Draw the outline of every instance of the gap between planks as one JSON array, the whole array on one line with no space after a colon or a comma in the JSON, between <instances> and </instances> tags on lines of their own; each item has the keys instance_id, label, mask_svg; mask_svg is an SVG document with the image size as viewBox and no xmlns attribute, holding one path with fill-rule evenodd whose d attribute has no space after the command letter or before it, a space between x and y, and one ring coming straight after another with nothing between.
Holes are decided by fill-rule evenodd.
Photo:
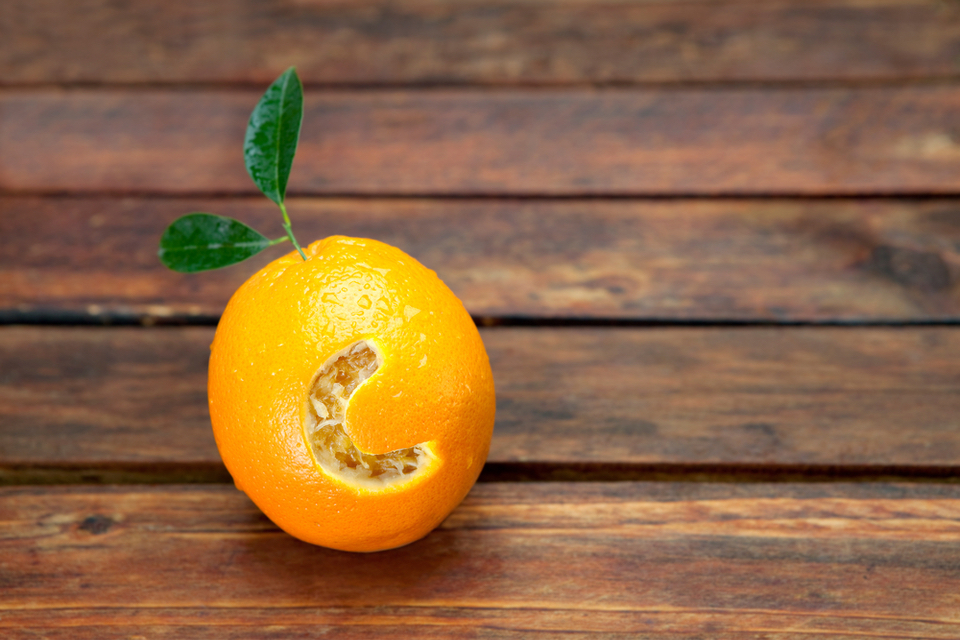
<instances>
[{"instance_id":1,"label":"gap between planks","mask_svg":"<svg viewBox=\"0 0 960 640\"><path fill-rule=\"evenodd\" d=\"M797 328L810 327L858 329L867 328L951 327L960 325L960 319L916 319L814 320L762 320L678 319L662 318L642 319L590 317L471 316L477 327L488 328L498 327L553 328L733 328ZM0 309L0 326L99 327L115 327L132 326L166 328L199 327L217 327L220 315L201 315L171 314L159 316L148 314L127 314L111 311L92 314L88 312L57 309L40 309L25 311L14 309Z\"/></svg>"},{"instance_id":2,"label":"gap between planks","mask_svg":"<svg viewBox=\"0 0 960 640\"><path fill-rule=\"evenodd\" d=\"M778 465L654 464L594 463L573 462L529 463L488 462L477 481L481 483L629 482L757 483L778 484L855 482L876 483L919 483L960 484L960 466ZM228 484L233 482L228 470L219 463L106 463L102 464L15 465L0 464L0 486L45 485L115 485Z\"/></svg>"}]
</instances>

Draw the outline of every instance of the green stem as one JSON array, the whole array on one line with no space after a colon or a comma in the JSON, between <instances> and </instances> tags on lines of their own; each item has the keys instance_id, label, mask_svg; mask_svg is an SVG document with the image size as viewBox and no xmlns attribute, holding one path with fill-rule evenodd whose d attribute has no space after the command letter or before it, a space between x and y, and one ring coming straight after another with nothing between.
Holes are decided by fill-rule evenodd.
<instances>
[{"instance_id":1,"label":"green stem","mask_svg":"<svg viewBox=\"0 0 960 640\"><path fill-rule=\"evenodd\" d=\"M293 245L299 253L304 261L308 259L292 233L291 223L284 203L280 201L279 206L283 216L283 226L289 238Z\"/></svg>"},{"instance_id":2,"label":"green stem","mask_svg":"<svg viewBox=\"0 0 960 640\"><path fill-rule=\"evenodd\" d=\"M285 242L290 240L290 236L283 236L269 241L269 245L267 246L273 246L280 243Z\"/></svg>"}]
</instances>

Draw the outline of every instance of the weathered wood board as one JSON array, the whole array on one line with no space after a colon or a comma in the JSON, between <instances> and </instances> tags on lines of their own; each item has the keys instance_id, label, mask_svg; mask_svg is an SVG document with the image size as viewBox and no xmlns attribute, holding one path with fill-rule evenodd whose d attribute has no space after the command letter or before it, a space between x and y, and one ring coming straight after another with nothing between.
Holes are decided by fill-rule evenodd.
<instances>
[{"instance_id":1,"label":"weathered wood board","mask_svg":"<svg viewBox=\"0 0 960 640\"><path fill-rule=\"evenodd\" d=\"M0 84L66 83L270 83L286 66L296 65L308 84L509 84L839 81L944 79L958 77L957 52L960 48L960 10L954 3L931 0L799 0L666 2L610 0L442 0L352 0L313 2L238 0L168 0L161 4L6 0L0 31Z\"/></svg>"},{"instance_id":2,"label":"weathered wood board","mask_svg":"<svg viewBox=\"0 0 960 640\"><path fill-rule=\"evenodd\" d=\"M619 89L308 91L300 144L289 187L293 194L424 195L772 195L957 194L960 190L960 87L917 84L909 87ZM243 168L241 145L249 116L260 95L260 90L125 90L107 88L0 91L0 190L19 192L206 193L252 193L256 190Z\"/></svg>"},{"instance_id":3,"label":"weathered wood board","mask_svg":"<svg viewBox=\"0 0 960 640\"><path fill-rule=\"evenodd\" d=\"M113 635L163 637L232 637L265 631L265 637L313 637L325 633L350 638L391 636L512 638L603 633L604 637L745 638L769 633L786 638L810 637L956 638L960 628L960 491L957 485L836 484L584 483L481 483L436 532L404 548L370 555L336 552L304 544L279 531L233 486L155 487L0 487L0 627L6 637L100 638Z\"/></svg>"},{"instance_id":4,"label":"weathered wood board","mask_svg":"<svg viewBox=\"0 0 960 640\"><path fill-rule=\"evenodd\" d=\"M633 465L638 471L672 469L694 472L743 468L801 474L807 469L819 475L848 471L943 476L960 470L960 331L950 328L643 329L495 328L482 330L498 387L498 416L489 462L535 476L539 469L576 471L579 465ZM206 367L213 328L78 328L10 327L0 330L0 465L5 481L79 481L226 479L212 436L206 405Z\"/></svg>"},{"instance_id":5,"label":"weathered wood board","mask_svg":"<svg viewBox=\"0 0 960 640\"><path fill-rule=\"evenodd\" d=\"M292 199L290 207L298 237L304 242L334 234L376 238L400 247L440 274L474 316L481 318L803 322L960 321L960 201L953 199L638 200ZM284 235L276 207L264 198L26 197L0 197L0 235L18 240L0 245L0 317L8 321L216 321L232 292L259 267L289 249L276 248L238 267L194 275L175 274L162 266L155 255L160 235L167 224L189 211L208 211L236 217L275 238Z\"/></svg>"}]
</instances>

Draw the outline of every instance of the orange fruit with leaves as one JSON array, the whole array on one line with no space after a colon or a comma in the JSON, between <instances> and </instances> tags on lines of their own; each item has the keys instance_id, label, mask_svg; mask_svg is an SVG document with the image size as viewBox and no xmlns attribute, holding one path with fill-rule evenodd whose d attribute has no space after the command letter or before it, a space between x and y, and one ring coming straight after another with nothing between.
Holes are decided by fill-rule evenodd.
<instances>
[{"instance_id":1,"label":"orange fruit with leaves","mask_svg":"<svg viewBox=\"0 0 960 640\"><path fill-rule=\"evenodd\" d=\"M236 484L282 529L305 541L342 550L373 551L401 546L428 534L460 503L476 480L488 453L495 413L494 385L489 361L477 329L462 304L434 273L400 250L378 241L334 236L305 247L306 261L295 251L269 264L243 284L232 297L218 326L211 353L208 390L210 412L218 449Z\"/></svg>"}]
</instances>

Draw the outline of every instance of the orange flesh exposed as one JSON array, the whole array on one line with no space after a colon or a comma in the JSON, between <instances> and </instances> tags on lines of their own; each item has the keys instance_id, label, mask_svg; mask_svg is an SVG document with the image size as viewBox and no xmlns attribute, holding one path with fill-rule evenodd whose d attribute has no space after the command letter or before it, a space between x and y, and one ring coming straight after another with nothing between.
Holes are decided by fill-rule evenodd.
<instances>
[{"instance_id":1,"label":"orange flesh exposed","mask_svg":"<svg viewBox=\"0 0 960 640\"><path fill-rule=\"evenodd\" d=\"M366 341L360 341L347 348L329 361L318 373L310 390L306 409L305 432L316 462L326 473L347 483L371 489L381 488L413 478L431 455L424 443L382 454L368 454L358 450L344 430L343 423L350 397L358 386L375 373L379 366L379 356Z\"/></svg>"}]
</instances>

